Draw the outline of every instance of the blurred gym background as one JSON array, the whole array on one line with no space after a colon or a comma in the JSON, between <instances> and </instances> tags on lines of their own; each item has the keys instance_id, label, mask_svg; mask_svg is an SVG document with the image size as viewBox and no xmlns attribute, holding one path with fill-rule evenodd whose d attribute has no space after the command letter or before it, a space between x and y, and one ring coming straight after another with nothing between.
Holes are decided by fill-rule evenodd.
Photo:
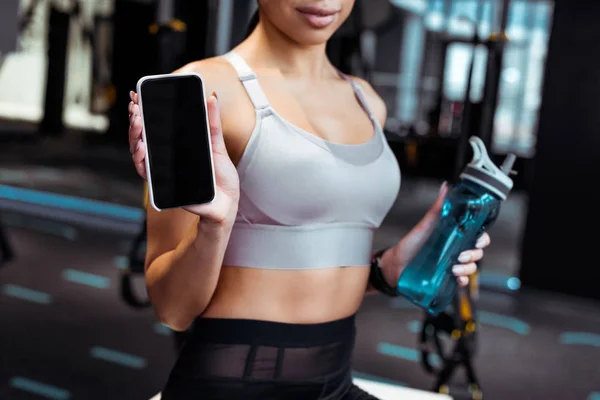
<instances>
[{"instance_id":1,"label":"blurred gym background","mask_svg":"<svg viewBox=\"0 0 600 400\"><path fill-rule=\"evenodd\" d=\"M600 292L598 288L596 187L600 170L600 104L600 57L596 49L600 40L600 2L557 0L358 0L352 16L328 46L331 59L342 71L367 78L389 106L385 133L401 165L404 182L397 202L376 237L376 246L394 243L419 220L436 196L441 180L453 181L471 156L467 140L470 135L480 135L498 161L511 151L518 155L516 186L491 232L492 242L482 263L477 285L470 288L466 315L458 306L442 321L432 321L404 301L369 295L359 314L359 333L354 365L356 376L427 391L447 392L456 399L491 399L600 400ZM127 95L142 75L169 72L189 61L223 54L241 41L256 0L1 0L0 13L0 399L149 399L161 388L176 357L177 336L156 321L145 296L141 262L143 255L144 185L133 169L127 143Z\"/></svg>"}]
</instances>

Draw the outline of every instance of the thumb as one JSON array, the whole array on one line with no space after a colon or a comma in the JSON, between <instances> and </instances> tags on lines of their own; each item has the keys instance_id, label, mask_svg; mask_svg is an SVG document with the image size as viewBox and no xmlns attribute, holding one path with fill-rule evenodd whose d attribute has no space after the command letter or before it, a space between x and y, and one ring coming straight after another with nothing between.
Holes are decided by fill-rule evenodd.
<instances>
[{"instance_id":1,"label":"thumb","mask_svg":"<svg viewBox=\"0 0 600 400\"><path fill-rule=\"evenodd\" d=\"M402 262L407 262L414 257L430 236L438 220L448 189L447 183L445 181L440 188L439 193L437 198L425 215L419 222L400 242L400 254L402 254Z\"/></svg>"},{"instance_id":2,"label":"thumb","mask_svg":"<svg viewBox=\"0 0 600 400\"><path fill-rule=\"evenodd\" d=\"M220 154L227 155L227 151L223 137L220 113L217 96L214 91L213 94L208 98L207 103L208 118L213 152Z\"/></svg>"},{"instance_id":3,"label":"thumb","mask_svg":"<svg viewBox=\"0 0 600 400\"><path fill-rule=\"evenodd\" d=\"M439 191L438 196L435 201L430 208L424 218L431 218L431 214L436 219L443 206L448 190L448 186L445 180L440 187Z\"/></svg>"},{"instance_id":4,"label":"thumb","mask_svg":"<svg viewBox=\"0 0 600 400\"><path fill-rule=\"evenodd\" d=\"M439 193L437 198L425 215L417 225L416 227L419 232L426 237L430 235L435 226L438 219L444 203L448 190L448 186L446 181L444 181L439 189Z\"/></svg>"}]
</instances>

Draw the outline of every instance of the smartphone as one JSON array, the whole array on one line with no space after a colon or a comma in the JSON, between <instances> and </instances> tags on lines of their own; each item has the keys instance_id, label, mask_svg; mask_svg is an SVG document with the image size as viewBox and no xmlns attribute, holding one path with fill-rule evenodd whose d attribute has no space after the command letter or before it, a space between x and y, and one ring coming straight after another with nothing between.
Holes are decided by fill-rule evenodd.
<instances>
[{"instance_id":1,"label":"smartphone","mask_svg":"<svg viewBox=\"0 0 600 400\"><path fill-rule=\"evenodd\" d=\"M216 190L212 150L204 84L200 75L193 73L155 75L142 77L137 84L137 90L143 128L142 139L146 143L147 153L145 158L148 184L148 193L151 206L158 211L168 209L209 203L213 201Z\"/></svg>"}]
</instances>

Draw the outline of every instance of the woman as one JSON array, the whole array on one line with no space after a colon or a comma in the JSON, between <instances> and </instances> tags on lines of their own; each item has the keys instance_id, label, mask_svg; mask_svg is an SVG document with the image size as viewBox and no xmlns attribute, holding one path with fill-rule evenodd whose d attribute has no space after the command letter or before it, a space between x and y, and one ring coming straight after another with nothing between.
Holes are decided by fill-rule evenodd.
<instances>
[{"instance_id":1,"label":"woman","mask_svg":"<svg viewBox=\"0 0 600 400\"><path fill-rule=\"evenodd\" d=\"M327 41L349 15L355 0L259 0L259 22L247 39L225 56L195 62L180 69L202 74L209 94L208 108L218 192L213 203L158 213L148 208L147 286L157 317L176 331L193 326L164 390L162 399L374 399L351 384L350 365L354 340L354 317L366 291L388 292L425 239L437 217L447 189L443 184L438 199L420 223L395 246L372 257L372 235L396 199L400 183L399 168L381 130L387 116L384 104L367 82L341 74L328 61L325 50ZM145 178L145 147L141 139L141 122L136 93L132 92L130 142L133 160L139 174ZM461 284L466 284L490 239L484 234L475 249L461 255L454 270Z\"/></svg>"}]
</instances>

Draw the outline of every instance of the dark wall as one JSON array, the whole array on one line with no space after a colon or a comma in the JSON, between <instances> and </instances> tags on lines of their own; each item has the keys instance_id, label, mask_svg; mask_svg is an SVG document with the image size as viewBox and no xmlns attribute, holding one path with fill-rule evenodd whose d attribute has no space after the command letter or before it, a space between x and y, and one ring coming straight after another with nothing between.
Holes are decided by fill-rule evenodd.
<instances>
[{"instance_id":1,"label":"dark wall","mask_svg":"<svg viewBox=\"0 0 600 400\"><path fill-rule=\"evenodd\" d=\"M600 182L600 55L597 49L600 42L600 1L556 0L554 18L548 54L540 115L539 129L528 215L523 244L521 277L524 286L550 290L600 299L599 232L599 201L598 186Z\"/></svg>"}]
</instances>

